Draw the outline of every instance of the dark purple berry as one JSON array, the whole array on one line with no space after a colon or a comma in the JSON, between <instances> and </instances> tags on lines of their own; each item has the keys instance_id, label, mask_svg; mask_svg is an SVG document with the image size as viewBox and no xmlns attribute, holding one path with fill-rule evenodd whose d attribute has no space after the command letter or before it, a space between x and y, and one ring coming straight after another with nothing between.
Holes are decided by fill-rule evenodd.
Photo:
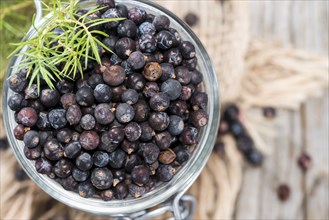
<instances>
[{"instance_id":1,"label":"dark purple berry","mask_svg":"<svg viewBox=\"0 0 329 220\"><path fill-rule=\"evenodd\" d=\"M140 69L144 67L145 63L144 55L139 51L134 51L136 52L131 53L128 59L127 60L127 61L132 69L135 70L136 70Z\"/></svg>"},{"instance_id":2,"label":"dark purple berry","mask_svg":"<svg viewBox=\"0 0 329 220\"><path fill-rule=\"evenodd\" d=\"M155 17L155 15L150 13L147 13L146 20L148 22L152 23Z\"/></svg>"},{"instance_id":3,"label":"dark purple berry","mask_svg":"<svg viewBox=\"0 0 329 220\"><path fill-rule=\"evenodd\" d=\"M38 132L32 130L27 132L26 132L24 136L24 142L25 146L29 148L33 148L39 145L40 138Z\"/></svg>"},{"instance_id":4,"label":"dark purple berry","mask_svg":"<svg viewBox=\"0 0 329 220\"><path fill-rule=\"evenodd\" d=\"M158 131L164 131L168 126L170 122L169 117L165 112L152 112L150 116L148 121L150 126L155 130Z\"/></svg>"},{"instance_id":5,"label":"dark purple berry","mask_svg":"<svg viewBox=\"0 0 329 220\"><path fill-rule=\"evenodd\" d=\"M141 134L141 128L139 124L135 122L130 122L130 123L126 125L124 129L125 135L125 136L129 142L130 140L131 142L136 141L140 138Z\"/></svg>"},{"instance_id":6,"label":"dark purple berry","mask_svg":"<svg viewBox=\"0 0 329 220\"><path fill-rule=\"evenodd\" d=\"M69 158L73 159L77 157L80 154L81 150L81 146L79 142L78 141L74 141L65 146L64 151L64 155Z\"/></svg>"},{"instance_id":7,"label":"dark purple berry","mask_svg":"<svg viewBox=\"0 0 329 220\"><path fill-rule=\"evenodd\" d=\"M128 189L128 187L126 183L122 182L123 183L120 183L114 187L114 190L113 188L115 198L122 200L123 199L127 197L129 192Z\"/></svg>"},{"instance_id":8,"label":"dark purple berry","mask_svg":"<svg viewBox=\"0 0 329 220\"><path fill-rule=\"evenodd\" d=\"M66 111L63 109L54 109L49 112L48 117L49 122L54 129L59 129L65 127L67 123L66 116Z\"/></svg>"},{"instance_id":9,"label":"dark purple berry","mask_svg":"<svg viewBox=\"0 0 329 220\"><path fill-rule=\"evenodd\" d=\"M157 17L156 15L153 21L153 24L155 27L157 31L162 31L160 30L168 29L170 25L170 21L168 17L164 15L158 15Z\"/></svg>"},{"instance_id":10,"label":"dark purple berry","mask_svg":"<svg viewBox=\"0 0 329 220\"><path fill-rule=\"evenodd\" d=\"M134 121L138 122L142 122L147 120L149 116L150 112L150 110L149 106L145 100L139 100L133 107L135 112Z\"/></svg>"},{"instance_id":11,"label":"dark purple berry","mask_svg":"<svg viewBox=\"0 0 329 220\"><path fill-rule=\"evenodd\" d=\"M279 186L277 190L277 194L280 200L283 201L283 202L288 200L290 196L290 191L291 191L289 186L286 184L283 184L279 185Z\"/></svg>"},{"instance_id":12,"label":"dark purple berry","mask_svg":"<svg viewBox=\"0 0 329 220\"><path fill-rule=\"evenodd\" d=\"M299 167L304 171L306 171L311 168L312 164L312 162L311 158L308 154L304 153L300 155L297 162L298 162Z\"/></svg>"},{"instance_id":13,"label":"dark purple berry","mask_svg":"<svg viewBox=\"0 0 329 220\"><path fill-rule=\"evenodd\" d=\"M103 9L99 10L103 13L104 12L110 8L114 8L115 6L115 1L113 0L97 0L97 5L101 8Z\"/></svg>"},{"instance_id":14,"label":"dark purple berry","mask_svg":"<svg viewBox=\"0 0 329 220\"><path fill-rule=\"evenodd\" d=\"M192 95L192 88L189 86L182 86L182 88L181 93L179 98L184 101L186 101L190 99Z\"/></svg>"},{"instance_id":15,"label":"dark purple berry","mask_svg":"<svg viewBox=\"0 0 329 220\"><path fill-rule=\"evenodd\" d=\"M24 154L27 159L31 160L35 160L41 157L42 151L41 147L39 146L38 146L34 148L29 148L25 146L23 152L24 150Z\"/></svg>"},{"instance_id":16,"label":"dark purple berry","mask_svg":"<svg viewBox=\"0 0 329 220\"><path fill-rule=\"evenodd\" d=\"M27 86L28 85L28 81L26 77L27 69L23 69L17 74L16 74L9 78L8 84L10 89L15 92L23 92Z\"/></svg>"},{"instance_id":17,"label":"dark purple berry","mask_svg":"<svg viewBox=\"0 0 329 220\"><path fill-rule=\"evenodd\" d=\"M100 84L103 84L104 82L102 76L99 74L93 74L88 78L87 82L89 86L93 89L95 89L96 86Z\"/></svg>"},{"instance_id":18,"label":"dark purple berry","mask_svg":"<svg viewBox=\"0 0 329 220\"><path fill-rule=\"evenodd\" d=\"M158 133L154 136L155 142L160 149L160 150L164 150L170 147L170 146L172 142L172 137L168 131L166 131Z\"/></svg>"},{"instance_id":19,"label":"dark purple berry","mask_svg":"<svg viewBox=\"0 0 329 220\"><path fill-rule=\"evenodd\" d=\"M121 62L121 66L124 70L126 74L126 75L130 75L133 74L133 71L127 60L125 60Z\"/></svg>"},{"instance_id":20,"label":"dark purple berry","mask_svg":"<svg viewBox=\"0 0 329 220\"><path fill-rule=\"evenodd\" d=\"M160 78L160 82L161 80L162 82L168 80L168 79L172 79L176 78L175 71L175 70L172 64L166 63L161 63L160 65L162 70L162 74Z\"/></svg>"},{"instance_id":21,"label":"dark purple berry","mask_svg":"<svg viewBox=\"0 0 329 220\"><path fill-rule=\"evenodd\" d=\"M143 94L146 98L150 98L156 94L160 91L160 89L157 83L155 82L147 82L145 85L144 89L143 90Z\"/></svg>"},{"instance_id":22,"label":"dark purple berry","mask_svg":"<svg viewBox=\"0 0 329 220\"><path fill-rule=\"evenodd\" d=\"M239 116L240 112L238 106L234 105L236 104L231 104L229 105L225 108L225 110L223 116L224 119L229 122L238 121L239 121Z\"/></svg>"},{"instance_id":23,"label":"dark purple berry","mask_svg":"<svg viewBox=\"0 0 329 220\"><path fill-rule=\"evenodd\" d=\"M28 101L24 99L24 96L22 94L18 93L15 94L11 96L10 97L8 101L8 105L11 110L14 111L18 111L22 109L23 108L28 106Z\"/></svg>"},{"instance_id":24,"label":"dark purple berry","mask_svg":"<svg viewBox=\"0 0 329 220\"><path fill-rule=\"evenodd\" d=\"M33 127L36 123L38 119L38 117L37 113L33 108L29 107L25 107L19 111L17 115L17 119L18 123L19 123L25 126L29 127Z\"/></svg>"},{"instance_id":25,"label":"dark purple berry","mask_svg":"<svg viewBox=\"0 0 329 220\"><path fill-rule=\"evenodd\" d=\"M191 81L192 76L190 72L186 67L180 66L175 68L176 78L182 85L186 85L190 83Z\"/></svg>"},{"instance_id":26,"label":"dark purple berry","mask_svg":"<svg viewBox=\"0 0 329 220\"><path fill-rule=\"evenodd\" d=\"M57 176L61 178L65 178L71 175L73 166L73 163L70 161L66 159L61 159L55 164L54 168L54 172L56 175Z\"/></svg>"},{"instance_id":27,"label":"dark purple berry","mask_svg":"<svg viewBox=\"0 0 329 220\"><path fill-rule=\"evenodd\" d=\"M103 73L103 78L106 84L110 85L111 86L118 86L124 82L126 75L123 68L121 66L117 65L113 65L108 68L104 66L103 66L104 68L102 69Z\"/></svg>"},{"instance_id":28,"label":"dark purple berry","mask_svg":"<svg viewBox=\"0 0 329 220\"><path fill-rule=\"evenodd\" d=\"M31 86L27 87L24 91L25 95L25 99L34 100L38 98L39 98L39 93L38 88L36 84L32 84Z\"/></svg>"},{"instance_id":29,"label":"dark purple berry","mask_svg":"<svg viewBox=\"0 0 329 220\"><path fill-rule=\"evenodd\" d=\"M114 194L113 190L108 189L108 190L101 191L100 196L103 201L111 201L113 199L114 195Z\"/></svg>"},{"instance_id":30,"label":"dark purple berry","mask_svg":"<svg viewBox=\"0 0 329 220\"><path fill-rule=\"evenodd\" d=\"M173 48L171 49L170 49L164 53L163 58L164 62L171 64L176 67L177 66L179 66L182 62L183 59L181 54L178 48Z\"/></svg>"},{"instance_id":31,"label":"dark purple berry","mask_svg":"<svg viewBox=\"0 0 329 220\"><path fill-rule=\"evenodd\" d=\"M81 197L87 198L92 197L95 193L96 191L94 186L88 181L80 183L79 182L78 188L78 192Z\"/></svg>"},{"instance_id":32,"label":"dark purple berry","mask_svg":"<svg viewBox=\"0 0 329 220\"><path fill-rule=\"evenodd\" d=\"M143 8L137 7L133 7L128 10L128 18L136 23L136 25L140 25L142 23L146 20L147 13L146 12Z\"/></svg>"},{"instance_id":33,"label":"dark purple berry","mask_svg":"<svg viewBox=\"0 0 329 220\"><path fill-rule=\"evenodd\" d=\"M109 157L108 153L107 153L103 151L96 151L93 155L93 161L95 166L100 167L105 167L109 162Z\"/></svg>"},{"instance_id":34,"label":"dark purple berry","mask_svg":"<svg viewBox=\"0 0 329 220\"><path fill-rule=\"evenodd\" d=\"M157 170L156 175L158 180L163 182L167 182L171 180L175 174L176 173L176 169L171 166L172 165L165 165L161 164Z\"/></svg>"},{"instance_id":35,"label":"dark purple berry","mask_svg":"<svg viewBox=\"0 0 329 220\"><path fill-rule=\"evenodd\" d=\"M187 68L191 71L192 71L196 70L197 64L198 66L198 61L197 57L194 57L190 59L183 59L182 63L180 64L183 66Z\"/></svg>"},{"instance_id":36,"label":"dark purple berry","mask_svg":"<svg viewBox=\"0 0 329 220\"><path fill-rule=\"evenodd\" d=\"M160 63L162 63L164 61L164 57L163 53L159 51L155 51L153 54L155 59L155 62Z\"/></svg>"},{"instance_id":37,"label":"dark purple berry","mask_svg":"<svg viewBox=\"0 0 329 220\"><path fill-rule=\"evenodd\" d=\"M161 91L169 96L170 100L176 100L181 94L182 87L180 83L176 80L172 79L169 79L162 83L161 87Z\"/></svg>"},{"instance_id":38,"label":"dark purple berry","mask_svg":"<svg viewBox=\"0 0 329 220\"><path fill-rule=\"evenodd\" d=\"M150 126L148 122L144 122L140 124L141 129L142 133L141 131L141 138L140 136L141 141L146 141L144 142L148 141L152 140L152 139L155 134L154 129Z\"/></svg>"},{"instance_id":39,"label":"dark purple berry","mask_svg":"<svg viewBox=\"0 0 329 220\"><path fill-rule=\"evenodd\" d=\"M241 136L239 135L245 134L245 129L242 124L238 121L234 121L236 122L231 122L230 125L230 130L233 136L236 137Z\"/></svg>"},{"instance_id":40,"label":"dark purple berry","mask_svg":"<svg viewBox=\"0 0 329 220\"><path fill-rule=\"evenodd\" d=\"M105 84L100 84L96 86L94 90L94 96L96 100L100 103L106 103L110 102L112 96L112 92L111 87Z\"/></svg>"},{"instance_id":41,"label":"dark purple berry","mask_svg":"<svg viewBox=\"0 0 329 220\"><path fill-rule=\"evenodd\" d=\"M120 65L122 61L122 59L115 54L112 54L110 60L111 64L114 65Z\"/></svg>"},{"instance_id":42,"label":"dark purple berry","mask_svg":"<svg viewBox=\"0 0 329 220\"><path fill-rule=\"evenodd\" d=\"M168 31L174 35L174 40L173 47L178 47L180 44L182 40L180 35L178 31L176 29L172 28L168 28Z\"/></svg>"},{"instance_id":43,"label":"dark purple berry","mask_svg":"<svg viewBox=\"0 0 329 220\"><path fill-rule=\"evenodd\" d=\"M119 12L116 8L110 8L102 14L101 18L104 19L108 19L119 18L121 16ZM110 21L108 22L103 24L104 27L109 30L118 26L119 25L119 21Z\"/></svg>"},{"instance_id":44,"label":"dark purple berry","mask_svg":"<svg viewBox=\"0 0 329 220\"><path fill-rule=\"evenodd\" d=\"M71 130L67 128L62 128L64 129L59 130L56 135L57 140L62 143L64 144L68 144L71 140L72 136L72 132Z\"/></svg>"},{"instance_id":45,"label":"dark purple berry","mask_svg":"<svg viewBox=\"0 0 329 220\"><path fill-rule=\"evenodd\" d=\"M161 76L162 74L162 70L160 64L156 62L150 62L145 65L142 73L145 78L150 81L154 81L158 80Z\"/></svg>"},{"instance_id":46,"label":"dark purple berry","mask_svg":"<svg viewBox=\"0 0 329 220\"><path fill-rule=\"evenodd\" d=\"M119 122L123 123L127 123L131 121L134 118L135 114L133 107L125 103L121 103L117 106L116 111L116 118Z\"/></svg>"},{"instance_id":47,"label":"dark purple berry","mask_svg":"<svg viewBox=\"0 0 329 220\"><path fill-rule=\"evenodd\" d=\"M109 35L109 36L103 39L102 42L103 44L111 50L114 51L115 49L116 42L118 41L118 37L114 35ZM102 63L104 64L103 61Z\"/></svg>"},{"instance_id":48,"label":"dark purple berry","mask_svg":"<svg viewBox=\"0 0 329 220\"><path fill-rule=\"evenodd\" d=\"M93 129L95 126L96 122L95 118L91 115L89 114L84 115L81 119L80 122L81 129L82 127L84 130L88 130L88 131Z\"/></svg>"},{"instance_id":49,"label":"dark purple berry","mask_svg":"<svg viewBox=\"0 0 329 220\"><path fill-rule=\"evenodd\" d=\"M203 80L203 76L198 70L194 70L190 72L191 74L191 82L193 85L197 85L201 83Z\"/></svg>"},{"instance_id":50,"label":"dark purple berry","mask_svg":"<svg viewBox=\"0 0 329 220\"><path fill-rule=\"evenodd\" d=\"M135 41L130 38L124 37L123 37L116 42L115 47L115 51L118 56L122 59L127 59L130 55L132 52L136 51L136 45Z\"/></svg>"},{"instance_id":51,"label":"dark purple berry","mask_svg":"<svg viewBox=\"0 0 329 220\"><path fill-rule=\"evenodd\" d=\"M77 104L76 99L76 95L73 93L67 93L62 96L60 101L62 106L63 106L64 109L68 109L70 106L75 105Z\"/></svg>"},{"instance_id":52,"label":"dark purple berry","mask_svg":"<svg viewBox=\"0 0 329 220\"><path fill-rule=\"evenodd\" d=\"M94 150L99 145L100 139L98 135L95 131L86 131L82 132L79 138L79 141L83 149L84 148L86 150Z\"/></svg>"},{"instance_id":53,"label":"dark purple berry","mask_svg":"<svg viewBox=\"0 0 329 220\"><path fill-rule=\"evenodd\" d=\"M131 176L134 183L140 186L147 184L149 180L151 174L149 168L146 166L140 165L142 166L136 166L131 172Z\"/></svg>"},{"instance_id":54,"label":"dark purple berry","mask_svg":"<svg viewBox=\"0 0 329 220\"><path fill-rule=\"evenodd\" d=\"M44 158L40 158L35 161L35 167L38 173L45 174L50 174L52 171L52 167L53 169L51 162L48 160Z\"/></svg>"},{"instance_id":55,"label":"dark purple berry","mask_svg":"<svg viewBox=\"0 0 329 220\"><path fill-rule=\"evenodd\" d=\"M207 113L203 110L199 109L201 110L198 110L191 112L190 117L189 115L190 121L192 124L194 126L200 128L198 127L202 127L208 124L208 121L209 117Z\"/></svg>"},{"instance_id":56,"label":"dark purple berry","mask_svg":"<svg viewBox=\"0 0 329 220\"><path fill-rule=\"evenodd\" d=\"M78 169L83 170L81 171L86 171L90 170L93 165L93 161L91 156L90 154L85 152L85 153L80 154L77 158L76 157L75 163Z\"/></svg>"},{"instance_id":57,"label":"dark purple berry","mask_svg":"<svg viewBox=\"0 0 329 220\"><path fill-rule=\"evenodd\" d=\"M119 169L123 167L125 163L126 159L126 153L122 150L120 148L111 153L109 153L109 163L110 167L114 168L115 169Z\"/></svg>"},{"instance_id":58,"label":"dark purple berry","mask_svg":"<svg viewBox=\"0 0 329 220\"><path fill-rule=\"evenodd\" d=\"M196 25L197 24L199 19L198 17L195 13L189 12L189 13L185 15L184 20L188 25L192 27Z\"/></svg>"},{"instance_id":59,"label":"dark purple berry","mask_svg":"<svg viewBox=\"0 0 329 220\"><path fill-rule=\"evenodd\" d=\"M147 143L143 145L142 145L140 149L145 162L149 164L150 164L154 163L157 159L159 155L160 151L157 145L156 145L152 143Z\"/></svg>"},{"instance_id":60,"label":"dark purple berry","mask_svg":"<svg viewBox=\"0 0 329 220\"><path fill-rule=\"evenodd\" d=\"M71 175L70 176L66 178L60 179L57 180L65 190L72 191L76 191L78 186L78 181L77 183ZM51 174L47 176L53 175L54 174ZM54 176L53 178L55 178Z\"/></svg>"},{"instance_id":61,"label":"dark purple berry","mask_svg":"<svg viewBox=\"0 0 329 220\"><path fill-rule=\"evenodd\" d=\"M155 111L163 111L167 110L170 104L170 98L166 93L160 92L151 97L149 103L151 109Z\"/></svg>"},{"instance_id":62,"label":"dark purple berry","mask_svg":"<svg viewBox=\"0 0 329 220\"><path fill-rule=\"evenodd\" d=\"M194 93L191 98L190 103L191 103L193 108L196 109L200 109L198 108L205 109L206 109L208 102L208 95L206 93L197 91L197 92Z\"/></svg>"},{"instance_id":63,"label":"dark purple berry","mask_svg":"<svg viewBox=\"0 0 329 220\"><path fill-rule=\"evenodd\" d=\"M184 41L179 45L179 49L183 58L187 59L191 59L191 58L195 57L196 54L194 45L190 42L188 41Z\"/></svg>"},{"instance_id":64,"label":"dark purple berry","mask_svg":"<svg viewBox=\"0 0 329 220\"><path fill-rule=\"evenodd\" d=\"M25 128L22 124L18 124L14 129L13 133L14 133L15 138L18 140L23 140L25 133L26 133Z\"/></svg>"},{"instance_id":65,"label":"dark purple berry","mask_svg":"<svg viewBox=\"0 0 329 220\"><path fill-rule=\"evenodd\" d=\"M142 160L138 154L129 154L131 155L127 155L126 161L124 167L127 172L131 172L133 168L137 166L142 164Z\"/></svg>"},{"instance_id":66,"label":"dark purple berry","mask_svg":"<svg viewBox=\"0 0 329 220\"><path fill-rule=\"evenodd\" d=\"M48 160L56 161L60 159L64 156L64 151L63 147L59 142L58 140L54 139L49 139L45 144L43 150L46 158L50 159Z\"/></svg>"},{"instance_id":67,"label":"dark purple berry","mask_svg":"<svg viewBox=\"0 0 329 220\"><path fill-rule=\"evenodd\" d=\"M122 102L125 102L130 105L135 104L138 100L139 96L138 98L138 94L135 90L131 89L127 89L129 90L124 91L121 97Z\"/></svg>"},{"instance_id":68,"label":"dark purple berry","mask_svg":"<svg viewBox=\"0 0 329 220\"><path fill-rule=\"evenodd\" d=\"M117 3L116 8L121 16L119 17L122 17L127 18L128 16L128 9L126 5L122 4L118 4Z\"/></svg>"},{"instance_id":69,"label":"dark purple berry","mask_svg":"<svg viewBox=\"0 0 329 220\"><path fill-rule=\"evenodd\" d=\"M74 89L74 83L72 82L70 82L66 80L63 79L59 81L56 84L56 89L57 89L59 93L63 95L63 94L72 93Z\"/></svg>"},{"instance_id":70,"label":"dark purple berry","mask_svg":"<svg viewBox=\"0 0 329 220\"><path fill-rule=\"evenodd\" d=\"M166 50L170 49L173 45L174 41L175 38L173 34L166 30L163 30L156 34L157 42L158 49L159 48L165 50Z\"/></svg>"},{"instance_id":71,"label":"dark purple berry","mask_svg":"<svg viewBox=\"0 0 329 220\"><path fill-rule=\"evenodd\" d=\"M29 105L26 105L36 110L37 113L44 111L45 111L45 106L41 103L40 99L36 99L36 100L29 101L25 99L23 100L26 100L22 102L25 103L29 102ZM23 105L25 105L24 103Z\"/></svg>"},{"instance_id":72,"label":"dark purple berry","mask_svg":"<svg viewBox=\"0 0 329 220\"><path fill-rule=\"evenodd\" d=\"M198 130L196 128L192 127L186 127L182 133L181 133L179 138L180 142L184 145L192 145L197 143L198 141Z\"/></svg>"},{"instance_id":73,"label":"dark purple berry","mask_svg":"<svg viewBox=\"0 0 329 220\"><path fill-rule=\"evenodd\" d=\"M176 157L175 159L180 165L184 165L187 160L188 162L189 156L189 154L185 148L180 146L181 147L175 148L174 152L176 153Z\"/></svg>"},{"instance_id":74,"label":"dark purple berry","mask_svg":"<svg viewBox=\"0 0 329 220\"><path fill-rule=\"evenodd\" d=\"M76 95L76 99L77 103L81 106L91 106L94 102L93 90L90 88L86 86L84 86L77 91Z\"/></svg>"},{"instance_id":75,"label":"dark purple berry","mask_svg":"<svg viewBox=\"0 0 329 220\"><path fill-rule=\"evenodd\" d=\"M246 157L249 163L250 163L255 166L260 166L262 164L263 160L263 155L258 150L254 149L250 151L246 154Z\"/></svg>"},{"instance_id":76,"label":"dark purple berry","mask_svg":"<svg viewBox=\"0 0 329 220\"><path fill-rule=\"evenodd\" d=\"M140 186L134 184L130 184L129 187L129 191L130 195L134 197L134 198L138 198L142 196L146 193L147 189L146 191L146 187Z\"/></svg>"},{"instance_id":77,"label":"dark purple berry","mask_svg":"<svg viewBox=\"0 0 329 220\"><path fill-rule=\"evenodd\" d=\"M142 91L145 85L145 79L142 74L138 73L134 73L134 74L128 76L128 78L126 84L128 88L136 90L138 92ZM149 64L144 65L146 66Z\"/></svg>"},{"instance_id":78,"label":"dark purple berry","mask_svg":"<svg viewBox=\"0 0 329 220\"><path fill-rule=\"evenodd\" d=\"M134 142L129 141L126 139L124 139L121 145L121 149L123 150L128 154L130 154L137 151L139 148L139 142L137 141L132 141Z\"/></svg>"},{"instance_id":79,"label":"dark purple berry","mask_svg":"<svg viewBox=\"0 0 329 220\"><path fill-rule=\"evenodd\" d=\"M51 127L50 123L48 119L48 114L45 112L40 112L38 115L38 119L36 125L37 126L39 130L44 130L42 131L49 130L51 129Z\"/></svg>"},{"instance_id":80,"label":"dark purple berry","mask_svg":"<svg viewBox=\"0 0 329 220\"><path fill-rule=\"evenodd\" d=\"M66 116L65 116L67 121L68 121L70 125L77 125L79 124L82 117L82 113L80 107L76 105L73 105L69 107L66 112Z\"/></svg>"},{"instance_id":81,"label":"dark purple berry","mask_svg":"<svg viewBox=\"0 0 329 220\"><path fill-rule=\"evenodd\" d=\"M41 91L41 93L40 100L43 105L47 107L52 107L56 106L59 102L60 100L60 96L59 92L55 89L45 89Z\"/></svg>"},{"instance_id":82,"label":"dark purple berry","mask_svg":"<svg viewBox=\"0 0 329 220\"><path fill-rule=\"evenodd\" d=\"M113 176L112 172L107 168L94 168L91 174L91 178L90 178L93 185L94 186L98 189L103 190L108 189L112 186Z\"/></svg>"},{"instance_id":83,"label":"dark purple berry","mask_svg":"<svg viewBox=\"0 0 329 220\"><path fill-rule=\"evenodd\" d=\"M114 119L115 117L111 110L111 106L107 104L103 103L96 106L94 114L97 122L102 125L107 125L111 123Z\"/></svg>"},{"instance_id":84,"label":"dark purple berry","mask_svg":"<svg viewBox=\"0 0 329 220\"><path fill-rule=\"evenodd\" d=\"M182 118L176 115L172 115L168 118L170 118L170 122L168 128L169 133L174 136L178 135L182 133L184 129L184 122Z\"/></svg>"},{"instance_id":85,"label":"dark purple berry","mask_svg":"<svg viewBox=\"0 0 329 220\"><path fill-rule=\"evenodd\" d=\"M138 29L139 35L145 35L147 34L153 36L154 34L155 36L156 30L155 26L151 23L146 21L147 22L144 22L140 25Z\"/></svg>"},{"instance_id":86,"label":"dark purple berry","mask_svg":"<svg viewBox=\"0 0 329 220\"><path fill-rule=\"evenodd\" d=\"M87 180L88 179L90 174L89 171L83 171L79 169L76 167L74 167L72 171L72 177L73 177L75 181L79 182L83 182Z\"/></svg>"},{"instance_id":87,"label":"dark purple berry","mask_svg":"<svg viewBox=\"0 0 329 220\"><path fill-rule=\"evenodd\" d=\"M137 35L137 31L138 29L135 23L131 20L128 19L123 21L118 25L117 30L117 32L120 37L126 37L133 38Z\"/></svg>"},{"instance_id":88,"label":"dark purple berry","mask_svg":"<svg viewBox=\"0 0 329 220\"><path fill-rule=\"evenodd\" d=\"M112 143L117 144L118 144L123 141L124 137L124 132L123 128L119 127L114 127L110 129L109 129L108 133L109 139L110 139Z\"/></svg>"},{"instance_id":89,"label":"dark purple berry","mask_svg":"<svg viewBox=\"0 0 329 220\"><path fill-rule=\"evenodd\" d=\"M150 34L144 34L140 36L139 40L140 50L143 52L149 53L153 53L157 48L157 38L156 38Z\"/></svg>"}]
</instances>

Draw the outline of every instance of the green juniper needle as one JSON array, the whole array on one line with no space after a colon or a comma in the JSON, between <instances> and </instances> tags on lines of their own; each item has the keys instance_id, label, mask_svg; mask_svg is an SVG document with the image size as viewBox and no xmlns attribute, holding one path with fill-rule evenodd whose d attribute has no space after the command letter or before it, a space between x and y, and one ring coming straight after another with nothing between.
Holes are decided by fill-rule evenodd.
<instances>
[{"instance_id":1,"label":"green juniper needle","mask_svg":"<svg viewBox=\"0 0 329 220\"><path fill-rule=\"evenodd\" d=\"M100 52L103 50L113 52L98 39L96 35L109 36L104 32L96 29L95 27L113 21L124 20L124 18L114 18L108 19L95 17L94 14L102 8L96 8L90 9L86 14L77 14L79 0L71 0L65 3L59 0L53 0L52 6L44 4L46 10L53 15L44 22L44 25L39 28L35 28L38 34L22 42L15 44L18 48L9 56L25 56L24 60L18 65L18 71L22 69L28 69L27 75L30 79L29 86L35 83L40 91L40 83L43 79L50 88L54 88L54 82L64 78L75 79L78 73L83 77L83 72L87 67L88 61L93 60L101 64ZM24 47L28 47L26 51L21 52Z\"/></svg>"}]
</instances>

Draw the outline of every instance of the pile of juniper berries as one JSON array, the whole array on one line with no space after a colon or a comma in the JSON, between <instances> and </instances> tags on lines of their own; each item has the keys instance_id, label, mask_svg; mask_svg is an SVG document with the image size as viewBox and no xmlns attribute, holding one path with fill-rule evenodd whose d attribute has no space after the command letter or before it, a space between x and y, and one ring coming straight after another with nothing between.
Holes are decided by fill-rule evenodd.
<instances>
[{"instance_id":1,"label":"pile of juniper berries","mask_svg":"<svg viewBox=\"0 0 329 220\"><path fill-rule=\"evenodd\" d=\"M43 82L39 93L35 84L28 87L29 77L24 69L9 79L9 88L15 92L9 99L8 107L15 112L17 125L13 131L16 138L24 142L24 154L30 160L34 160L36 170L55 180L67 190L74 191L83 197L99 197L106 201L113 199L124 199L128 196L139 197L155 188L158 182L166 182L171 180L179 167L185 164L198 140L198 130L209 122L206 110L208 103L208 95L199 90L204 76L197 69L197 60L195 47L191 42L182 40L176 29L170 27L170 20L164 15L155 16L146 12L143 8L137 7L128 8L122 4L115 4L114 0L97 0L98 5L105 8L89 16L96 18L112 18L125 17L125 20L106 23L98 28L108 33L109 37L98 36L106 46L112 50L113 54L100 50L102 58L102 66L89 60L88 67L84 72L84 77L74 81L68 80L57 81L55 89L51 89ZM87 13L81 9L78 14Z\"/></svg>"}]
</instances>

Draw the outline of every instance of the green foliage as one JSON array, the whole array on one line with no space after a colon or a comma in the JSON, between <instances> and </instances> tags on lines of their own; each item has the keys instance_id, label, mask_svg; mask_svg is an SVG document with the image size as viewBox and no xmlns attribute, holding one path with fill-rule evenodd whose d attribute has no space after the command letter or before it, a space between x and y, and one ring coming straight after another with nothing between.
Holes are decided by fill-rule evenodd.
<instances>
[{"instance_id":1,"label":"green foliage","mask_svg":"<svg viewBox=\"0 0 329 220\"><path fill-rule=\"evenodd\" d=\"M18 69L28 69L28 76L31 76L30 81L30 85L35 82L40 90L40 82L43 78L50 88L54 88L53 82L60 79L65 78L75 79L77 74L83 75L83 71L87 66L88 60L94 60L101 64L99 46L108 51L113 52L95 37L98 35L109 36L104 32L96 29L95 27L112 21L123 20L123 18L107 19L93 17L93 14L101 8L95 8L91 9L85 14L79 16L76 14L79 0L71 0L65 3L59 0L54 0L52 5L44 4L45 10L53 15L44 23L47 24L37 29L37 34L23 42L15 44L17 47L10 56L25 56L26 58L19 64ZM27 51L20 51L27 46Z\"/></svg>"}]
</instances>

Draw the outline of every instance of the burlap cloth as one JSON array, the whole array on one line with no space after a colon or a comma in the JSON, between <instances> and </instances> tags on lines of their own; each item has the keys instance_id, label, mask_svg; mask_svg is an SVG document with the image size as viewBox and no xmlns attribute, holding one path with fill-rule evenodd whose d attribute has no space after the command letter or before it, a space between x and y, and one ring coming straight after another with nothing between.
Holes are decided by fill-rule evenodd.
<instances>
[{"instance_id":1,"label":"burlap cloth","mask_svg":"<svg viewBox=\"0 0 329 220\"><path fill-rule=\"evenodd\" d=\"M211 57L216 70L221 91L221 101L223 105L229 102L236 102L246 114L251 107L260 107L269 106L281 108L297 109L301 103L310 97L322 95L324 87L328 86L328 63L326 58L313 56L301 52L254 40L250 42L249 23L249 7L247 1L220 1L216 0L200 1L171 1L157 1L181 17L190 11L200 13L199 23L193 29L203 42ZM196 196L198 203L195 219L232 219L236 198L240 188L242 176L242 169L244 162L231 137L227 136L223 140L225 144L225 153L221 155L213 153L207 165L200 176L188 192ZM70 208L54 200L40 189L31 181L17 182L14 178L14 170L18 165L10 150L1 152L1 204L0 219L61 219L65 218L72 219L96 219L96 217ZM263 139L268 134L272 134L271 128L265 128L260 125L259 120L255 120L251 117L245 117L245 124L255 141L258 148L263 146L260 150L266 154L269 150L264 148ZM4 128L0 126L0 136L5 136Z\"/></svg>"}]
</instances>

